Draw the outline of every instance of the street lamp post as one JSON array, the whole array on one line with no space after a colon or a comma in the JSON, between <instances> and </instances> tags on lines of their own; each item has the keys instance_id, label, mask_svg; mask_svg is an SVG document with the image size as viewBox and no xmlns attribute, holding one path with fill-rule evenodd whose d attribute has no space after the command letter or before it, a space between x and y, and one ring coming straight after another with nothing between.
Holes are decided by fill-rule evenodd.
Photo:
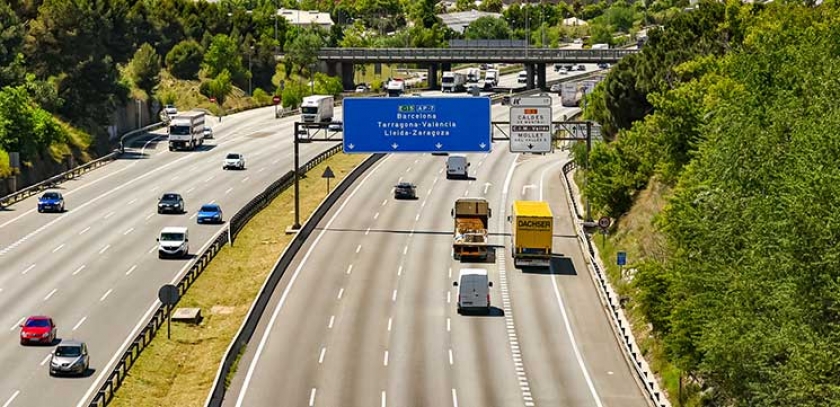
<instances>
[{"instance_id":1,"label":"street lamp post","mask_svg":"<svg viewBox=\"0 0 840 407\"><path fill-rule=\"evenodd\" d=\"M252 55L254 51L254 46L250 46L248 55L249 57L249 93L248 91L249 96L252 96Z\"/></svg>"}]
</instances>

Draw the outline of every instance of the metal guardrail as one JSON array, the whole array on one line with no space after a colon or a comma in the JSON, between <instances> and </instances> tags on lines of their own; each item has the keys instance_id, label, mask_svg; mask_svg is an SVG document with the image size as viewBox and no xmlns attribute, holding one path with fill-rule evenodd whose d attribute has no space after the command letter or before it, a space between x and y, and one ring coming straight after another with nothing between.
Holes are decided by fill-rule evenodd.
<instances>
[{"instance_id":1,"label":"metal guardrail","mask_svg":"<svg viewBox=\"0 0 840 407\"><path fill-rule=\"evenodd\" d=\"M228 241L228 232L230 228L230 236L234 241L238 234L249 220L279 194L287 189L294 183L294 171L289 171L251 200L229 219L227 227L220 230L212 242L198 257L189 270L176 285L182 297L207 267L215 256ZM158 332L165 324L169 309L165 305L160 304L141 331L124 351L121 357L92 400L87 404L91 407L103 407L109 404L127 376L129 371L140 355L149 345ZM341 150L342 146L339 144L319 154L303 165L302 169L309 170Z\"/></svg>"},{"instance_id":2,"label":"metal guardrail","mask_svg":"<svg viewBox=\"0 0 840 407\"><path fill-rule=\"evenodd\" d=\"M619 297L613 289L606 275L605 268L601 263L598 251L590 236L578 223L576 230L578 238L585 249L588 259L587 263L591 265L590 274L599 288L598 292L604 305L608 306L611 324L625 354L629 359L637 376L641 381L650 402L659 407L671 407L671 403L660 388L655 376L649 366L637 344L632 332L630 323L625 314ZM566 186L567 198L571 203L575 215L580 222L584 219L573 195L571 183L568 176L569 172L577 168L576 161L569 161L562 166L563 176Z\"/></svg>"},{"instance_id":3,"label":"metal guardrail","mask_svg":"<svg viewBox=\"0 0 840 407\"><path fill-rule=\"evenodd\" d=\"M133 137L141 135L150 130L160 126L162 123L157 123L127 133L120 137L120 148L110 153L39 182L30 186L21 189L13 193L0 198L0 208L13 204L45 190L54 187L59 184L68 180L74 179L83 174L118 158L124 151L123 147L126 140Z\"/></svg>"},{"instance_id":4,"label":"metal guardrail","mask_svg":"<svg viewBox=\"0 0 840 407\"><path fill-rule=\"evenodd\" d=\"M479 63L494 62L531 63L566 62L574 63L595 62L617 62L624 57L639 52L639 50L616 49L596 50L573 50L548 48L373 48L322 48L317 55L320 60L330 62L387 62L400 63L423 62L475 62Z\"/></svg>"}]
</instances>

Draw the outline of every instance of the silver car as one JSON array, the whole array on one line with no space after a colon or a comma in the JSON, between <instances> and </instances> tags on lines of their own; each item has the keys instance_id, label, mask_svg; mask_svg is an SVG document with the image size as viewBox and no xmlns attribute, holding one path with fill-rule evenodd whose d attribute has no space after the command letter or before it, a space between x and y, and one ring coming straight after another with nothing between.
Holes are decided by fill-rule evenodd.
<instances>
[{"instance_id":1,"label":"silver car","mask_svg":"<svg viewBox=\"0 0 840 407\"><path fill-rule=\"evenodd\" d=\"M84 342L69 340L62 340L53 353L50 362L50 375L67 374L84 375L87 371L89 367L89 358L87 346Z\"/></svg>"}]
</instances>

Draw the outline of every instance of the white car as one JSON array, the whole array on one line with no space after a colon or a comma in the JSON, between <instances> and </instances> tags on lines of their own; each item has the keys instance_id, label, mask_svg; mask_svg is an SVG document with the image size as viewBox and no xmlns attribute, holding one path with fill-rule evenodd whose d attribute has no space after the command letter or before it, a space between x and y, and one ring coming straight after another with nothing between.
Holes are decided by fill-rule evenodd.
<instances>
[{"instance_id":1,"label":"white car","mask_svg":"<svg viewBox=\"0 0 840 407\"><path fill-rule=\"evenodd\" d=\"M355 92L356 93L364 93L368 91L369 89L364 85L360 85L356 87Z\"/></svg>"},{"instance_id":2,"label":"white car","mask_svg":"<svg viewBox=\"0 0 840 407\"><path fill-rule=\"evenodd\" d=\"M561 68L558 72L560 73L558 74L564 75L568 74L568 70L565 68Z\"/></svg>"},{"instance_id":3,"label":"white car","mask_svg":"<svg viewBox=\"0 0 840 407\"><path fill-rule=\"evenodd\" d=\"M223 164L223 169L232 169L245 170L245 159L243 155L238 153L229 153L226 157Z\"/></svg>"},{"instance_id":4,"label":"white car","mask_svg":"<svg viewBox=\"0 0 840 407\"><path fill-rule=\"evenodd\" d=\"M340 121L332 121L328 126L328 130L335 132L338 132L343 130L343 123Z\"/></svg>"},{"instance_id":5,"label":"white car","mask_svg":"<svg viewBox=\"0 0 840 407\"><path fill-rule=\"evenodd\" d=\"M205 127L204 130L204 138L207 139L212 139L214 138L214 134L212 128L208 127Z\"/></svg>"},{"instance_id":6,"label":"white car","mask_svg":"<svg viewBox=\"0 0 840 407\"><path fill-rule=\"evenodd\" d=\"M169 116L173 116L178 114L178 112L177 108L173 105L166 105L164 109L166 114Z\"/></svg>"}]
</instances>

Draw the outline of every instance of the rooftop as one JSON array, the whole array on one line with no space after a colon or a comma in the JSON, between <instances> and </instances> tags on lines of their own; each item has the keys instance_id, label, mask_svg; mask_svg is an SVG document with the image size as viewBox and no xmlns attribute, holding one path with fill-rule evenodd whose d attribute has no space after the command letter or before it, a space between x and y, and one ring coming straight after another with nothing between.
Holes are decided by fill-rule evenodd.
<instances>
[{"instance_id":1,"label":"rooftop","mask_svg":"<svg viewBox=\"0 0 840 407\"><path fill-rule=\"evenodd\" d=\"M304 26L314 25L326 27L330 27L334 24L329 13L314 10L310 11L306 10L282 9L282 8L277 11L278 15L283 16L291 25Z\"/></svg>"}]
</instances>

